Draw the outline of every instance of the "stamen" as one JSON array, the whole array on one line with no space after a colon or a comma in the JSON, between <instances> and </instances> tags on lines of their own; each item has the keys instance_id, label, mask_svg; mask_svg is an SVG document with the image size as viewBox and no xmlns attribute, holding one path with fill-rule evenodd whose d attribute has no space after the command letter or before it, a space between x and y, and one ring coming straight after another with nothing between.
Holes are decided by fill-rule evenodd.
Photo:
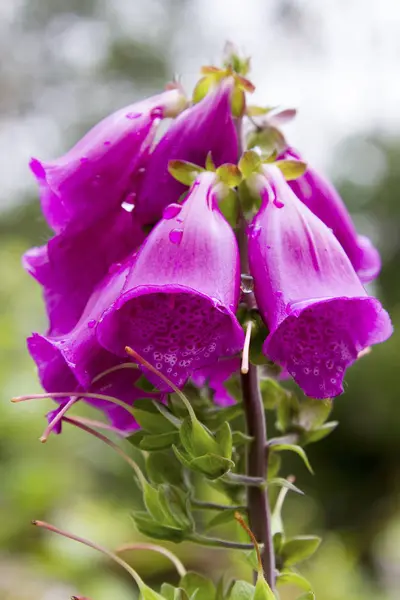
<instances>
[{"instance_id":1,"label":"stamen","mask_svg":"<svg viewBox=\"0 0 400 600\"><path fill-rule=\"evenodd\" d=\"M370 354L372 352L372 348L370 345L359 352L357 358L359 359Z\"/></svg>"},{"instance_id":2,"label":"stamen","mask_svg":"<svg viewBox=\"0 0 400 600\"><path fill-rule=\"evenodd\" d=\"M75 391L65 392L49 393L35 394L15 397L11 399L11 403L17 403L29 400L51 398L49 399L60 398L64 398L69 396L73 396L77 397L77 400L86 398L106 401L119 406L123 408L129 412L134 418L135 416L132 407L126 403L112 396L94 393L86 392L80 392Z\"/></svg>"},{"instance_id":3,"label":"stamen","mask_svg":"<svg viewBox=\"0 0 400 600\"><path fill-rule=\"evenodd\" d=\"M263 573L263 569L260 550L259 549L259 545L253 533L239 512L235 512L235 518L241 526L246 532L249 536L254 546L257 556L258 567L258 571L261 575Z\"/></svg>"},{"instance_id":4,"label":"stamen","mask_svg":"<svg viewBox=\"0 0 400 600\"><path fill-rule=\"evenodd\" d=\"M168 385L181 399L187 409L192 420L197 420L195 413L189 401L180 389L161 372L159 371L145 359L129 346L125 346L125 350L127 354L136 360L143 366L156 375Z\"/></svg>"},{"instance_id":5,"label":"stamen","mask_svg":"<svg viewBox=\"0 0 400 600\"><path fill-rule=\"evenodd\" d=\"M74 415L74 421L78 422L84 425L95 428L103 429L114 433L122 437L124 437L120 429L114 426L104 422L79 416Z\"/></svg>"},{"instance_id":6,"label":"stamen","mask_svg":"<svg viewBox=\"0 0 400 600\"><path fill-rule=\"evenodd\" d=\"M64 417L63 420L65 422L73 425L92 435L98 439L102 441L117 452L130 466L134 471L139 480L140 484L143 486L146 482L142 472L139 467L134 460L127 455L118 445L107 437L91 428L91 427L81 422L81 419L73 417Z\"/></svg>"},{"instance_id":7,"label":"stamen","mask_svg":"<svg viewBox=\"0 0 400 600\"><path fill-rule=\"evenodd\" d=\"M45 443L53 430L58 423L62 420L64 416L71 407L77 402L78 398L75 396L70 399L57 413L56 415L50 422L46 428L42 436L39 438L40 442Z\"/></svg>"},{"instance_id":8,"label":"stamen","mask_svg":"<svg viewBox=\"0 0 400 600\"><path fill-rule=\"evenodd\" d=\"M176 555L167 549L158 545L147 543L129 543L123 545L116 550L116 553L119 553L131 550L147 550L156 552L166 557L172 562L175 567L177 571L179 576L182 577L186 574L186 570L183 564Z\"/></svg>"},{"instance_id":9,"label":"stamen","mask_svg":"<svg viewBox=\"0 0 400 600\"><path fill-rule=\"evenodd\" d=\"M46 522L34 520L32 524L38 527L49 531L82 544L98 551L105 555L118 564L128 572L137 584L140 590L143 591L147 589L147 587L136 571L127 563L115 554L102 546L78 536L62 530Z\"/></svg>"},{"instance_id":10,"label":"stamen","mask_svg":"<svg viewBox=\"0 0 400 600\"><path fill-rule=\"evenodd\" d=\"M249 358L250 344L253 321L248 321L246 328L246 333L245 338L242 355L241 372L243 374L247 374L249 370Z\"/></svg>"}]
</instances>

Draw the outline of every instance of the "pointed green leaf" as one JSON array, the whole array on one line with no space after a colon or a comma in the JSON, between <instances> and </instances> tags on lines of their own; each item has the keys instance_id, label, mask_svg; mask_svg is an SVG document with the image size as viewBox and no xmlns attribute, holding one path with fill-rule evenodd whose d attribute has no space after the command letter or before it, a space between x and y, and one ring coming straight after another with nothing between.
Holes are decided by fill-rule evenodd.
<instances>
[{"instance_id":1,"label":"pointed green leaf","mask_svg":"<svg viewBox=\"0 0 400 600\"><path fill-rule=\"evenodd\" d=\"M317 536L300 536L286 540L281 551L281 557L285 567L289 567L309 558L316 552L321 542L321 538Z\"/></svg>"},{"instance_id":2,"label":"pointed green leaf","mask_svg":"<svg viewBox=\"0 0 400 600\"><path fill-rule=\"evenodd\" d=\"M295 444L275 444L270 447L270 449L275 452L290 451L296 453L303 461L309 471L313 474L313 470L310 464L306 453L302 447Z\"/></svg>"},{"instance_id":3,"label":"pointed green leaf","mask_svg":"<svg viewBox=\"0 0 400 600\"><path fill-rule=\"evenodd\" d=\"M276 477L279 472L281 465L282 460L279 454L271 452L269 452L268 461L268 482L272 479L276 478Z\"/></svg>"},{"instance_id":4,"label":"pointed green leaf","mask_svg":"<svg viewBox=\"0 0 400 600\"><path fill-rule=\"evenodd\" d=\"M183 477L181 464L177 461L175 456L171 453L167 452L155 452L149 454L146 460L146 469L148 476L152 482L157 484L166 483L170 483L183 487Z\"/></svg>"},{"instance_id":5,"label":"pointed green leaf","mask_svg":"<svg viewBox=\"0 0 400 600\"><path fill-rule=\"evenodd\" d=\"M164 600L164 598L159 594L144 584L145 585L142 585L140 589L141 595L141 599L146 600Z\"/></svg>"},{"instance_id":6,"label":"pointed green leaf","mask_svg":"<svg viewBox=\"0 0 400 600\"><path fill-rule=\"evenodd\" d=\"M155 521L159 523L171 524L173 525L175 524L169 520L167 514L162 507L160 503L158 490L154 487L146 482L145 481L143 492L143 500L146 508L148 512Z\"/></svg>"},{"instance_id":7,"label":"pointed green leaf","mask_svg":"<svg viewBox=\"0 0 400 600\"><path fill-rule=\"evenodd\" d=\"M211 171L214 172L216 171L216 167L212 157L212 153L210 152L207 154L205 166L207 171Z\"/></svg>"},{"instance_id":8,"label":"pointed green leaf","mask_svg":"<svg viewBox=\"0 0 400 600\"><path fill-rule=\"evenodd\" d=\"M321 426L308 432L304 433L301 437L301 441L304 445L317 442L323 439L335 430L338 425L338 421L331 421L333 422L328 422Z\"/></svg>"},{"instance_id":9,"label":"pointed green leaf","mask_svg":"<svg viewBox=\"0 0 400 600\"><path fill-rule=\"evenodd\" d=\"M290 431L292 424L298 422L298 417L300 409L299 402L296 396L292 393L288 392L283 396L280 399L277 406L277 419L276 426L278 430L283 433Z\"/></svg>"},{"instance_id":10,"label":"pointed green leaf","mask_svg":"<svg viewBox=\"0 0 400 600\"><path fill-rule=\"evenodd\" d=\"M133 519L139 532L152 538L157 539L171 541L178 543L183 541L185 537L185 533L180 529L163 525L154 521L147 513L141 512L134 512Z\"/></svg>"},{"instance_id":11,"label":"pointed green leaf","mask_svg":"<svg viewBox=\"0 0 400 600\"><path fill-rule=\"evenodd\" d=\"M179 431L173 432L168 432L160 434L148 435L144 435L139 445L140 449L147 451L155 451L164 449L171 448L173 444L179 442Z\"/></svg>"},{"instance_id":12,"label":"pointed green leaf","mask_svg":"<svg viewBox=\"0 0 400 600\"><path fill-rule=\"evenodd\" d=\"M276 108L277 107L262 107L254 105L249 105L246 110L246 114L249 116L253 117L262 116L268 113Z\"/></svg>"},{"instance_id":13,"label":"pointed green leaf","mask_svg":"<svg viewBox=\"0 0 400 600\"><path fill-rule=\"evenodd\" d=\"M210 520L206 526L207 531L213 528L224 524L231 523L235 522L235 513L238 511L235 509L226 509L228 510L223 510L216 515L212 518Z\"/></svg>"},{"instance_id":14,"label":"pointed green leaf","mask_svg":"<svg viewBox=\"0 0 400 600\"><path fill-rule=\"evenodd\" d=\"M170 584L168 583L163 583L160 590L161 594L165 600L174 600L174 597L176 588Z\"/></svg>"},{"instance_id":15,"label":"pointed green leaf","mask_svg":"<svg viewBox=\"0 0 400 600\"><path fill-rule=\"evenodd\" d=\"M161 414L156 405L157 403L153 400L149 398L137 399L132 408L135 418L144 431L155 434L176 431L176 427L167 419Z\"/></svg>"},{"instance_id":16,"label":"pointed green leaf","mask_svg":"<svg viewBox=\"0 0 400 600\"><path fill-rule=\"evenodd\" d=\"M253 600L254 597L255 587L249 583L245 581L238 580L234 584L230 593L229 600Z\"/></svg>"},{"instance_id":17,"label":"pointed green leaf","mask_svg":"<svg viewBox=\"0 0 400 600\"><path fill-rule=\"evenodd\" d=\"M179 585L181 587L185 590L190 597L197 591L196 596L196 600L215 600L216 592L216 588L213 582L209 579L197 573L188 571L181 579Z\"/></svg>"},{"instance_id":18,"label":"pointed green leaf","mask_svg":"<svg viewBox=\"0 0 400 600\"><path fill-rule=\"evenodd\" d=\"M296 160L286 159L284 160L279 160L274 163L281 171L287 181L293 180L298 178L306 172L307 168L307 163Z\"/></svg>"},{"instance_id":19,"label":"pointed green leaf","mask_svg":"<svg viewBox=\"0 0 400 600\"><path fill-rule=\"evenodd\" d=\"M231 98L231 109L233 117L241 117L244 113L246 102L245 93L239 86L235 85L232 91Z\"/></svg>"},{"instance_id":20,"label":"pointed green leaf","mask_svg":"<svg viewBox=\"0 0 400 600\"><path fill-rule=\"evenodd\" d=\"M280 402L284 402L288 394L288 392L275 380L271 378L261 380L260 384L260 388L262 396L264 408L268 410L269 409L274 409Z\"/></svg>"},{"instance_id":21,"label":"pointed green leaf","mask_svg":"<svg viewBox=\"0 0 400 600\"><path fill-rule=\"evenodd\" d=\"M202 456L208 453L214 453L218 454L220 448L212 435L199 420L187 416L182 423L179 432L182 445L191 457L195 457Z\"/></svg>"},{"instance_id":22,"label":"pointed green leaf","mask_svg":"<svg viewBox=\"0 0 400 600\"><path fill-rule=\"evenodd\" d=\"M159 502L163 510L168 516L171 523L185 531L190 532L194 530L194 522L189 509L188 494L177 487L166 484L161 484L158 489Z\"/></svg>"},{"instance_id":23,"label":"pointed green leaf","mask_svg":"<svg viewBox=\"0 0 400 600\"><path fill-rule=\"evenodd\" d=\"M139 430L124 439L127 441L131 444L136 447L140 447L140 444L142 440L146 434L143 430Z\"/></svg>"},{"instance_id":24,"label":"pointed green leaf","mask_svg":"<svg viewBox=\"0 0 400 600\"><path fill-rule=\"evenodd\" d=\"M278 477L276 477L268 480L268 486L278 485L278 486L282 487L287 488L292 491L301 495L304 495L304 492L296 486L290 481L286 479Z\"/></svg>"},{"instance_id":25,"label":"pointed green leaf","mask_svg":"<svg viewBox=\"0 0 400 600\"><path fill-rule=\"evenodd\" d=\"M266 581L263 576L259 575L257 579L253 600L276 600L276 596L274 594Z\"/></svg>"},{"instance_id":26,"label":"pointed green leaf","mask_svg":"<svg viewBox=\"0 0 400 600\"><path fill-rule=\"evenodd\" d=\"M193 103L195 104L202 100L206 96L214 82L213 78L209 76L203 76L197 83L193 92Z\"/></svg>"},{"instance_id":27,"label":"pointed green leaf","mask_svg":"<svg viewBox=\"0 0 400 600\"><path fill-rule=\"evenodd\" d=\"M217 168L216 173L221 181L229 187L233 188L238 186L242 180L242 175L237 165L229 163L226 163Z\"/></svg>"},{"instance_id":28,"label":"pointed green leaf","mask_svg":"<svg viewBox=\"0 0 400 600\"><path fill-rule=\"evenodd\" d=\"M177 458L185 468L191 469L191 458L187 453L181 452L174 444L172 447L174 453Z\"/></svg>"},{"instance_id":29,"label":"pointed green leaf","mask_svg":"<svg viewBox=\"0 0 400 600\"><path fill-rule=\"evenodd\" d=\"M329 416L333 408L333 402L330 400L318 400L306 397L300 400L299 405L299 413L297 421L299 426L307 431L313 430L323 425Z\"/></svg>"},{"instance_id":30,"label":"pointed green leaf","mask_svg":"<svg viewBox=\"0 0 400 600\"><path fill-rule=\"evenodd\" d=\"M245 444L252 442L254 438L240 431L235 431L233 432L232 433L232 442L234 447L237 448Z\"/></svg>"},{"instance_id":31,"label":"pointed green leaf","mask_svg":"<svg viewBox=\"0 0 400 600\"><path fill-rule=\"evenodd\" d=\"M303 590L307 592L311 592L312 588L310 583L305 577L294 571L289 570L285 569L280 572L277 578L277 585L283 585L288 584L295 585Z\"/></svg>"},{"instance_id":32,"label":"pointed green leaf","mask_svg":"<svg viewBox=\"0 0 400 600\"><path fill-rule=\"evenodd\" d=\"M199 174L205 171L205 169L198 165L187 161L179 160L170 160L168 164L168 170L171 175L178 181L186 185L191 186Z\"/></svg>"},{"instance_id":33,"label":"pointed green leaf","mask_svg":"<svg viewBox=\"0 0 400 600\"><path fill-rule=\"evenodd\" d=\"M207 454L203 456L193 459L190 464L190 468L200 471L210 479L217 479L231 470L236 465L233 461L217 455L211 454Z\"/></svg>"},{"instance_id":34,"label":"pointed green leaf","mask_svg":"<svg viewBox=\"0 0 400 600\"><path fill-rule=\"evenodd\" d=\"M231 459L232 453L232 432L229 423L225 421L215 432L215 439L219 447L220 455L226 458Z\"/></svg>"},{"instance_id":35,"label":"pointed green leaf","mask_svg":"<svg viewBox=\"0 0 400 600\"><path fill-rule=\"evenodd\" d=\"M279 152L283 151L286 145L285 139L281 132L276 128L268 126L263 129L252 132L248 137L247 145L249 149L256 147L260 147L265 152L270 154L276 150Z\"/></svg>"}]
</instances>

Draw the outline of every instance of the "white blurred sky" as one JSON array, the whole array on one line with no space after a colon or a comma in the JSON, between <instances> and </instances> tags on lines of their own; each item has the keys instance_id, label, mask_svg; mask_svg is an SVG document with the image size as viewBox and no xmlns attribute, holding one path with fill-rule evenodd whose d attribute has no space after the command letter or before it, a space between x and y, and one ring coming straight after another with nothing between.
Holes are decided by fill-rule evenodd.
<instances>
[{"instance_id":1,"label":"white blurred sky","mask_svg":"<svg viewBox=\"0 0 400 600\"><path fill-rule=\"evenodd\" d=\"M0 0L0 73L8 84L0 101L0 205L7 206L17 203L25 190L35 186L26 165L31 154L47 160L66 150L65 133L83 117L89 121L92 113L98 114L98 105L117 108L116 97L123 105L135 97L135 92L126 85L113 90L102 86L94 76L112 38L123 35L156 42L163 38L172 72L179 73L189 92L196 79L200 65L218 61L225 40L230 39L252 57L252 79L257 87L253 102L268 105L296 106L299 110L298 118L285 129L291 140L315 164L328 170L333 151L348 135L374 130L398 135L400 126L400 0L188 0L167 30L166 4L153 0L100 0L100 9L96 19L57 16L43 31L31 30L21 23L21 9L29 0ZM358 178L378 176L382 169L380 154L367 151L352 169L358 170ZM52 70L63 69L65 77L61 85L47 73L51 66ZM345 174L349 166L344 160L337 173ZM26 84L30 100L24 105L23 91ZM17 107L13 97L19 93Z\"/></svg>"}]
</instances>

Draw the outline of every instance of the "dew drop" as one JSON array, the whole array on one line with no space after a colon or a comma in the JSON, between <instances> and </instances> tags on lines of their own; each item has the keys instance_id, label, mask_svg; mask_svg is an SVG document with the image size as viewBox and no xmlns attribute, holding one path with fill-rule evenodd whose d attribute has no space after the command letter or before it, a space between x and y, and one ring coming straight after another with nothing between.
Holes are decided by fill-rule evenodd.
<instances>
[{"instance_id":1,"label":"dew drop","mask_svg":"<svg viewBox=\"0 0 400 600\"><path fill-rule=\"evenodd\" d=\"M88 321L87 325L89 329L93 329L94 328L96 324L96 320L94 319L92 319Z\"/></svg>"},{"instance_id":2,"label":"dew drop","mask_svg":"<svg viewBox=\"0 0 400 600\"><path fill-rule=\"evenodd\" d=\"M163 109L159 107L152 109L151 113L151 117L156 118L158 117L161 118L163 117Z\"/></svg>"},{"instance_id":3,"label":"dew drop","mask_svg":"<svg viewBox=\"0 0 400 600\"><path fill-rule=\"evenodd\" d=\"M165 207L163 213L163 218L166 219L171 219L178 215L182 208L183 207L179 204L174 203Z\"/></svg>"},{"instance_id":4,"label":"dew drop","mask_svg":"<svg viewBox=\"0 0 400 600\"><path fill-rule=\"evenodd\" d=\"M181 229L174 229L170 231L169 236L170 241L175 244L179 244L181 242L183 235L183 230Z\"/></svg>"},{"instance_id":5,"label":"dew drop","mask_svg":"<svg viewBox=\"0 0 400 600\"><path fill-rule=\"evenodd\" d=\"M252 276L247 274L241 274L241 283L240 287L242 292L245 294L253 293L252 292L254 288L254 281Z\"/></svg>"},{"instance_id":6,"label":"dew drop","mask_svg":"<svg viewBox=\"0 0 400 600\"><path fill-rule=\"evenodd\" d=\"M135 205L131 203L125 201L123 202L122 202L121 206L125 211L129 213L133 211L135 207Z\"/></svg>"}]
</instances>

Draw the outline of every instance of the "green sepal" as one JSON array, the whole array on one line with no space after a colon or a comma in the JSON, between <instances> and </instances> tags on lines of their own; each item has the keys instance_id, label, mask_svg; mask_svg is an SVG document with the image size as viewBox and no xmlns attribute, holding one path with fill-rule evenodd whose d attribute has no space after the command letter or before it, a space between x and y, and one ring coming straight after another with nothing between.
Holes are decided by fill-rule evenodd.
<instances>
[{"instance_id":1,"label":"green sepal","mask_svg":"<svg viewBox=\"0 0 400 600\"><path fill-rule=\"evenodd\" d=\"M256 117L265 115L274 110L277 107L263 107L255 105L248 105L247 107L246 114L250 117Z\"/></svg>"},{"instance_id":2,"label":"green sepal","mask_svg":"<svg viewBox=\"0 0 400 600\"><path fill-rule=\"evenodd\" d=\"M211 150L207 155L205 163L205 167L207 171L214 172L216 171L216 167L212 157L212 155Z\"/></svg>"},{"instance_id":3,"label":"green sepal","mask_svg":"<svg viewBox=\"0 0 400 600\"><path fill-rule=\"evenodd\" d=\"M176 180L185 185L191 186L199 174L205 171L205 169L198 165L187 161L179 160L170 160L168 164L168 171Z\"/></svg>"},{"instance_id":4,"label":"green sepal","mask_svg":"<svg viewBox=\"0 0 400 600\"><path fill-rule=\"evenodd\" d=\"M230 471L234 468L235 464L233 461L218 455L213 454L209 454L193 459L190 464L191 469L199 471L212 480L217 479Z\"/></svg>"},{"instance_id":5,"label":"green sepal","mask_svg":"<svg viewBox=\"0 0 400 600\"><path fill-rule=\"evenodd\" d=\"M289 159L275 161L274 165L279 168L286 180L289 181L297 179L305 173L307 169L307 163L302 161Z\"/></svg>"},{"instance_id":6,"label":"green sepal","mask_svg":"<svg viewBox=\"0 0 400 600\"><path fill-rule=\"evenodd\" d=\"M317 536L298 536L285 541L281 549L280 557L281 557L284 567L289 567L310 558L317 550L321 542L321 538Z\"/></svg>"},{"instance_id":7,"label":"green sepal","mask_svg":"<svg viewBox=\"0 0 400 600\"><path fill-rule=\"evenodd\" d=\"M186 417L182 422L179 432L181 442L184 448L191 458L202 456L208 453L219 453L219 446L213 436L200 421L191 417Z\"/></svg>"},{"instance_id":8,"label":"green sepal","mask_svg":"<svg viewBox=\"0 0 400 600\"><path fill-rule=\"evenodd\" d=\"M237 187L241 183L242 179L242 175L237 165L229 163L225 163L217 168L216 173L220 181L225 184L231 188Z\"/></svg>"},{"instance_id":9,"label":"green sepal","mask_svg":"<svg viewBox=\"0 0 400 600\"><path fill-rule=\"evenodd\" d=\"M233 448L237 448L241 446L252 442L254 438L253 437L248 435L241 431L233 431L232 434L232 438Z\"/></svg>"},{"instance_id":10,"label":"green sepal","mask_svg":"<svg viewBox=\"0 0 400 600\"><path fill-rule=\"evenodd\" d=\"M150 393L154 392L157 388L142 374L139 378L135 383L135 387L143 391Z\"/></svg>"},{"instance_id":11,"label":"green sepal","mask_svg":"<svg viewBox=\"0 0 400 600\"><path fill-rule=\"evenodd\" d=\"M139 444L139 448L146 451L154 451L166 449L170 448L173 444L178 442L179 438L179 431L173 432L168 432L160 434L148 435L144 435Z\"/></svg>"},{"instance_id":12,"label":"green sepal","mask_svg":"<svg viewBox=\"0 0 400 600\"><path fill-rule=\"evenodd\" d=\"M230 426L228 422L224 421L222 425L215 431L215 439L218 445L221 454L224 458L231 459L232 455L233 444L232 439L232 432Z\"/></svg>"},{"instance_id":13,"label":"green sepal","mask_svg":"<svg viewBox=\"0 0 400 600\"><path fill-rule=\"evenodd\" d=\"M243 116L245 111L246 105L246 98L245 93L240 86L236 85L232 88L231 99L231 109L233 117L239 118Z\"/></svg>"},{"instance_id":14,"label":"green sepal","mask_svg":"<svg viewBox=\"0 0 400 600\"><path fill-rule=\"evenodd\" d=\"M179 527L186 532L189 533L194 530L194 521L190 511L190 505L188 493L175 486L167 484L161 484L158 489L158 495L160 504L171 523L175 526Z\"/></svg>"},{"instance_id":15,"label":"green sepal","mask_svg":"<svg viewBox=\"0 0 400 600\"><path fill-rule=\"evenodd\" d=\"M195 104L202 100L206 96L213 85L214 81L213 77L209 76L203 76L197 83L194 89L192 97L193 103Z\"/></svg>"},{"instance_id":16,"label":"green sepal","mask_svg":"<svg viewBox=\"0 0 400 600\"><path fill-rule=\"evenodd\" d=\"M254 172L258 172L261 166L261 160L260 155L256 152L252 150L249 150L244 152L239 161L238 166L244 178L248 177Z\"/></svg>"},{"instance_id":17,"label":"green sepal","mask_svg":"<svg viewBox=\"0 0 400 600\"><path fill-rule=\"evenodd\" d=\"M285 584L295 585L301 589L307 592L312 592L312 587L309 581L303 576L295 571L287 569L283 569L279 574L277 578L277 585L287 585Z\"/></svg>"},{"instance_id":18,"label":"green sepal","mask_svg":"<svg viewBox=\"0 0 400 600\"><path fill-rule=\"evenodd\" d=\"M216 592L216 588L213 582L209 579L197 573L189 571L180 579L179 587L183 588L191 599L196 592L195 600L215 600Z\"/></svg>"},{"instance_id":19,"label":"green sepal","mask_svg":"<svg viewBox=\"0 0 400 600\"><path fill-rule=\"evenodd\" d=\"M146 461L146 471L149 478L154 484L169 483L183 487L183 476L181 464L177 461L175 456L170 452L158 452L153 452L148 455Z\"/></svg>"},{"instance_id":20,"label":"green sepal","mask_svg":"<svg viewBox=\"0 0 400 600\"><path fill-rule=\"evenodd\" d=\"M139 512L134 512L133 519L139 532L149 537L162 540L171 541L178 543L182 542L185 538L185 533L180 529L168 526L162 525L156 522L145 512Z\"/></svg>"},{"instance_id":21,"label":"green sepal","mask_svg":"<svg viewBox=\"0 0 400 600\"><path fill-rule=\"evenodd\" d=\"M288 393L278 382L271 378L260 380L260 389L262 397L264 408L267 410L271 410L276 408L282 402L284 402Z\"/></svg>"},{"instance_id":22,"label":"green sepal","mask_svg":"<svg viewBox=\"0 0 400 600\"><path fill-rule=\"evenodd\" d=\"M238 188L238 195L240 204L244 213L249 214L253 212L260 207L261 203L261 199L259 194L254 193L251 189L247 184L246 181L242 181Z\"/></svg>"},{"instance_id":23,"label":"green sepal","mask_svg":"<svg viewBox=\"0 0 400 600\"><path fill-rule=\"evenodd\" d=\"M230 593L229 600L252 600L254 597L255 587L249 583L245 581L238 580L234 584L232 588Z\"/></svg>"},{"instance_id":24,"label":"green sepal","mask_svg":"<svg viewBox=\"0 0 400 600\"><path fill-rule=\"evenodd\" d=\"M282 460L280 455L276 453L270 452L268 454L268 481L272 480L273 479L278 475L281 465Z\"/></svg>"},{"instance_id":25,"label":"green sepal","mask_svg":"<svg viewBox=\"0 0 400 600\"><path fill-rule=\"evenodd\" d=\"M276 600L276 597L272 591L270 587L262 575L259 574L257 580L254 593L253 600Z\"/></svg>"},{"instance_id":26,"label":"green sepal","mask_svg":"<svg viewBox=\"0 0 400 600\"><path fill-rule=\"evenodd\" d=\"M148 482L144 482L143 487L143 500L147 511L154 521L158 523L175 526L175 523L170 519L168 514L161 505L159 497L159 493L158 489L154 487L150 484Z\"/></svg>"},{"instance_id":27,"label":"green sepal","mask_svg":"<svg viewBox=\"0 0 400 600\"><path fill-rule=\"evenodd\" d=\"M293 393L288 392L283 396L281 397L277 407L277 414L276 427L278 431L282 433L286 433L292 430L294 423L297 423L300 407L299 402L297 398Z\"/></svg>"},{"instance_id":28,"label":"green sepal","mask_svg":"<svg viewBox=\"0 0 400 600\"><path fill-rule=\"evenodd\" d=\"M140 447L140 444L146 433L142 430L138 430L129 436L125 438L125 440L134 446L138 448Z\"/></svg>"},{"instance_id":29,"label":"green sepal","mask_svg":"<svg viewBox=\"0 0 400 600\"><path fill-rule=\"evenodd\" d=\"M247 139L247 146L249 150L255 147L260 147L264 151L270 154L275 151L280 152L284 151L286 144L284 136L277 128L268 126L267 127L251 132Z\"/></svg>"},{"instance_id":30,"label":"green sepal","mask_svg":"<svg viewBox=\"0 0 400 600\"><path fill-rule=\"evenodd\" d=\"M162 596L156 592L146 585L142 584L140 588L141 596L141 600L164 600L163 596Z\"/></svg>"},{"instance_id":31,"label":"green sepal","mask_svg":"<svg viewBox=\"0 0 400 600\"><path fill-rule=\"evenodd\" d=\"M168 583L163 583L161 586L160 590L161 594L165 600L174 600L175 595L175 591L177 588Z\"/></svg>"},{"instance_id":32,"label":"green sepal","mask_svg":"<svg viewBox=\"0 0 400 600\"><path fill-rule=\"evenodd\" d=\"M157 402L149 398L137 399L132 408L136 420L144 431L154 434L161 434L173 431L177 431L177 427L179 426L179 422L177 419L175 425L161 413L157 406Z\"/></svg>"},{"instance_id":33,"label":"green sepal","mask_svg":"<svg viewBox=\"0 0 400 600\"><path fill-rule=\"evenodd\" d=\"M306 453L302 447L298 445L294 444L283 444L277 443L279 444L274 444L270 446L270 450L274 452L289 451L296 453L303 461L305 465L311 474L314 474L313 470L309 461Z\"/></svg>"},{"instance_id":34,"label":"green sepal","mask_svg":"<svg viewBox=\"0 0 400 600\"><path fill-rule=\"evenodd\" d=\"M231 421L235 419L242 414L243 410L243 406L241 403L237 403L230 406L223 408L213 409L209 411L204 415L204 419L210 428L216 429L225 422ZM229 382L229 385L225 386L227 390L231 393L234 382L232 378Z\"/></svg>"},{"instance_id":35,"label":"green sepal","mask_svg":"<svg viewBox=\"0 0 400 600\"><path fill-rule=\"evenodd\" d=\"M219 208L221 212L225 218L232 228L236 228L238 223L239 209L239 202L237 193L233 190L229 189L227 193L219 201Z\"/></svg>"},{"instance_id":36,"label":"green sepal","mask_svg":"<svg viewBox=\"0 0 400 600\"><path fill-rule=\"evenodd\" d=\"M276 485L280 487L286 488L298 494L303 495L304 495L304 492L290 481L284 478L278 477L274 477L270 479L268 479L268 486L272 486Z\"/></svg>"}]
</instances>

